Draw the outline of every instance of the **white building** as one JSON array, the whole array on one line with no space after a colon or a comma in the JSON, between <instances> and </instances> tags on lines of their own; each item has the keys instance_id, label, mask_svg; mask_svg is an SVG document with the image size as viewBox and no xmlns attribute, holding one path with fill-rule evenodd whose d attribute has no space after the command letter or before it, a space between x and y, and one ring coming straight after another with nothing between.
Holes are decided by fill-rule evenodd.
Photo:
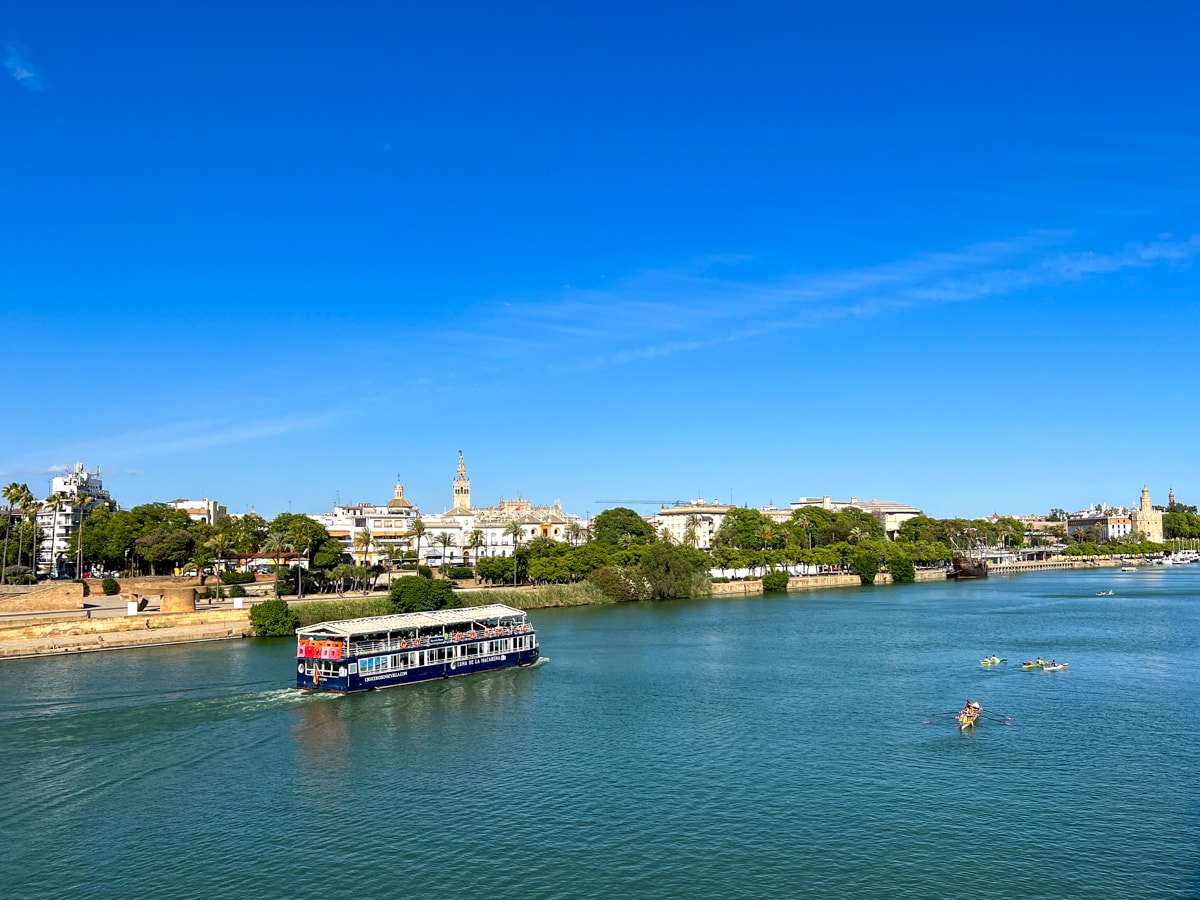
<instances>
[{"instance_id":1,"label":"white building","mask_svg":"<svg viewBox=\"0 0 1200 900\"><path fill-rule=\"evenodd\" d=\"M185 511L191 520L197 522L205 522L210 525L215 525L228 516L227 508L207 498L199 500L189 500L183 498L169 501L166 505L172 508Z\"/></svg>"},{"instance_id":2,"label":"white building","mask_svg":"<svg viewBox=\"0 0 1200 900\"><path fill-rule=\"evenodd\" d=\"M662 507L651 521L656 533L667 532L675 543L692 546L705 550L711 550L715 536L732 506L699 498L686 503L677 503L669 507Z\"/></svg>"},{"instance_id":3,"label":"white building","mask_svg":"<svg viewBox=\"0 0 1200 900\"><path fill-rule=\"evenodd\" d=\"M73 562L68 555L70 541L79 529L83 515L96 504L110 501L109 493L103 488L99 467L94 474L87 472L82 463L77 462L70 473L52 478L50 496L38 512L36 520L44 535L44 539L39 549L37 564L38 573L59 577L69 574L75 574Z\"/></svg>"},{"instance_id":4,"label":"white building","mask_svg":"<svg viewBox=\"0 0 1200 900\"><path fill-rule=\"evenodd\" d=\"M855 508L870 514L880 523L888 539L894 539L904 521L924 514L921 509L894 501L873 499L865 501L853 496L847 501L833 501L829 495L820 497L802 497L791 503L787 514L788 518L795 510L807 507L817 507L837 513L849 508Z\"/></svg>"},{"instance_id":5,"label":"white building","mask_svg":"<svg viewBox=\"0 0 1200 900\"><path fill-rule=\"evenodd\" d=\"M1096 529L1099 539L1103 541L1114 541L1133 533L1133 522L1128 510L1123 507L1110 507L1106 504L1102 504L1098 507L1093 504L1086 509L1069 514L1067 525L1067 535L1073 535L1081 531L1092 528Z\"/></svg>"},{"instance_id":6,"label":"white building","mask_svg":"<svg viewBox=\"0 0 1200 900\"><path fill-rule=\"evenodd\" d=\"M419 517L419 509L405 498L403 485L397 480L393 497L386 505L360 504L334 507L333 513L309 514L310 518L325 527L330 536L339 541L344 551L361 564L373 564L393 555L397 555L415 547L415 536L411 531L411 523ZM362 550L359 535L365 532L371 536L371 544L366 550Z\"/></svg>"},{"instance_id":7,"label":"white building","mask_svg":"<svg viewBox=\"0 0 1200 900\"><path fill-rule=\"evenodd\" d=\"M404 497L403 486L397 481L394 498L385 506L362 504L335 508L333 513L309 515L329 532L357 562L371 564L416 549L422 562L440 566L444 554L450 564L474 560L480 556L511 556L517 546L540 536L566 542L583 528L580 517L564 513L559 502L547 507L533 504L519 496L513 500L501 499L496 506L478 508L471 506L471 489L460 450L457 473L452 485L453 506L443 513L424 515ZM357 548L356 537L365 530L371 535L372 545L365 553ZM419 540L412 530L413 521L421 519L425 532ZM520 536L504 534L514 520L520 525ZM449 534L450 544L444 548L435 539L443 533ZM472 546L475 531L479 533L479 547Z\"/></svg>"},{"instance_id":8,"label":"white building","mask_svg":"<svg viewBox=\"0 0 1200 900\"><path fill-rule=\"evenodd\" d=\"M442 548L429 539L442 532L449 533L455 542L447 549L450 562L473 559L483 556L512 556L517 546L539 537L566 542L585 530L583 520L578 516L564 512L559 501L550 506L537 505L519 496L514 499L501 498L496 506L474 507L471 502L471 486L466 474L464 458L460 450L456 476L452 485L453 507L442 514L424 517L430 547L425 557L441 563ZM506 534L514 521L519 525L520 535ZM478 547L472 546L477 533Z\"/></svg>"}]
</instances>

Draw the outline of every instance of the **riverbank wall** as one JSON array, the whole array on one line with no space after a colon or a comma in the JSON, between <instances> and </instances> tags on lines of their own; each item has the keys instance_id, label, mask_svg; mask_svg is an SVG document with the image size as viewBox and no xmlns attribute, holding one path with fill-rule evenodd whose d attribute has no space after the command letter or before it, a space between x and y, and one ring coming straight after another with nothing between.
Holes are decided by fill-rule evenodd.
<instances>
[{"instance_id":1,"label":"riverbank wall","mask_svg":"<svg viewBox=\"0 0 1200 900\"><path fill-rule=\"evenodd\" d=\"M57 655L82 652L94 652L136 647L238 638L250 636L249 609L213 609L201 611L120 617L116 616L89 618L79 614L14 618L0 622L0 658Z\"/></svg>"},{"instance_id":2,"label":"riverbank wall","mask_svg":"<svg viewBox=\"0 0 1200 900\"><path fill-rule=\"evenodd\" d=\"M787 592L793 592L835 588L860 587L862 582L857 574L826 574L793 576L789 578ZM761 595L763 591L763 584L761 579L713 583L712 588L713 597L732 596L746 596ZM943 569L917 570L915 577L916 582L946 581L946 571ZM886 585L894 583L890 573L882 572L876 576L875 585Z\"/></svg>"}]
</instances>

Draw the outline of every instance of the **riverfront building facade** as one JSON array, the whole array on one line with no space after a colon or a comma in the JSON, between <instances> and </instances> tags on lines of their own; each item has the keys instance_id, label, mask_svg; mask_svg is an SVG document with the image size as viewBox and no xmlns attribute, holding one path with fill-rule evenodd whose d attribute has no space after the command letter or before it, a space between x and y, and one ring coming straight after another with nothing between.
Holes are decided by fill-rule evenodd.
<instances>
[{"instance_id":1,"label":"riverfront building facade","mask_svg":"<svg viewBox=\"0 0 1200 900\"><path fill-rule=\"evenodd\" d=\"M83 517L95 504L111 502L110 494L103 487L99 468L93 473L89 473L81 462L76 462L69 473L52 478L50 495L37 512L36 521L44 536L38 552L37 563L38 575L57 577L79 576L69 554L71 539L78 531Z\"/></svg>"}]
</instances>

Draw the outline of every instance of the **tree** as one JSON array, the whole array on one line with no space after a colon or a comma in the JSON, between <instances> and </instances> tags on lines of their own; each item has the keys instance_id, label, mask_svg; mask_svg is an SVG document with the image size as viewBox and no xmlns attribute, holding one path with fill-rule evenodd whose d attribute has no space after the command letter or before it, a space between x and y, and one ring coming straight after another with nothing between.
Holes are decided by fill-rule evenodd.
<instances>
[{"instance_id":1,"label":"tree","mask_svg":"<svg viewBox=\"0 0 1200 900\"><path fill-rule=\"evenodd\" d=\"M573 547L578 546L585 534L585 528L579 521L572 519L568 524L566 528L566 536Z\"/></svg>"},{"instance_id":2,"label":"tree","mask_svg":"<svg viewBox=\"0 0 1200 900\"><path fill-rule=\"evenodd\" d=\"M192 557L184 564L188 569L195 568L199 581L199 585L203 587L206 574L206 569L214 564L215 558L211 551L202 545L195 545L194 543Z\"/></svg>"},{"instance_id":3,"label":"tree","mask_svg":"<svg viewBox=\"0 0 1200 900\"><path fill-rule=\"evenodd\" d=\"M299 617L284 600L276 598L254 605L250 611L249 621L257 636L284 636L294 634L300 623Z\"/></svg>"},{"instance_id":4,"label":"tree","mask_svg":"<svg viewBox=\"0 0 1200 900\"><path fill-rule=\"evenodd\" d=\"M276 561L275 570L275 580L274 591L277 599L279 595L279 571L282 555L291 550L291 546L288 542L285 534L278 531L268 533L262 547L262 551L273 557Z\"/></svg>"},{"instance_id":5,"label":"tree","mask_svg":"<svg viewBox=\"0 0 1200 900\"><path fill-rule=\"evenodd\" d=\"M23 521L35 520L36 512L38 505L33 494L26 485L22 485L22 490L17 502L21 511ZM22 528L19 537L17 562L21 563L25 531L30 529ZM30 569L36 576L36 545L32 556L33 560ZM35 531L33 545L37 544Z\"/></svg>"},{"instance_id":6,"label":"tree","mask_svg":"<svg viewBox=\"0 0 1200 900\"><path fill-rule=\"evenodd\" d=\"M230 536L226 533L218 532L211 537L206 541L204 546L212 552L216 563L219 568L223 570L225 568L224 564L232 551L232 544Z\"/></svg>"},{"instance_id":7,"label":"tree","mask_svg":"<svg viewBox=\"0 0 1200 900\"><path fill-rule=\"evenodd\" d=\"M475 561L477 567L479 553L478 552L485 544L485 539L484 532L479 529L474 529L469 536L466 546L472 553L472 557Z\"/></svg>"},{"instance_id":8,"label":"tree","mask_svg":"<svg viewBox=\"0 0 1200 900\"><path fill-rule=\"evenodd\" d=\"M420 543L427 530L425 525L420 518L414 518L409 525L409 531L414 536L415 542L416 558L418 565L420 562Z\"/></svg>"},{"instance_id":9,"label":"tree","mask_svg":"<svg viewBox=\"0 0 1200 900\"><path fill-rule=\"evenodd\" d=\"M50 541L50 571L53 576L57 576L59 572L58 560L56 552L57 523L59 513L63 504L63 499L60 495L52 493L44 502L45 506L51 509L53 513Z\"/></svg>"},{"instance_id":10,"label":"tree","mask_svg":"<svg viewBox=\"0 0 1200 900\"><path fill-rule=\"evenodd\" d=\"M774 541L774 524L771 519L758 510L747 507L737 507L727 512L721 526L718 530L714 539L714 546L748 550L762 550L767 540Z\"/></svg>"},{"instance_id":11,"label":"tree","mask_svg":"<svg viewBox=\"0 0 1200 900\"><path fill-rule=\"evenodd\" d=\"M593 520L592 526L593 540L598 543L613 546L622 546L622 538L625 538L624 546L647 545L654 541L655 535L651 526L647 523L632 509L621 507L616 507L602 512Z\"/></svg>"},{"instance_id":12,"label":"tree","mask_svg":"<svg viewBox=\"0 0 1200 900\"><path fill-rule=\"evenodd\" d=\"M151 574L161 574L160 570L164 568L176 568L185 566L193 551L194 543L185 529L157 527L147 534L137 538L135 545L139 555L151 565Z\"/></svg>"},{"instance_id":13,"label":"tree","mask_svg":"<svg viewBox=\"0 0 1200 900\"><path fill-rule=\"evenodd\" d=\"M218 532L227 535L234 550L239 553L255 553L260 550L270 531L279 529L271 528L263 518L255 513L250 513L242 516L230 516L222 520L217 527ZM282 517L277 517L277 521Z\"/></svg>"},{"instance_id":14,"label":"tree","mask_svg":"<svg viewBox=\"0 0 1200 900\"><path fill-rule=\"evenodd\" d=\"M456 540L454 535L446 531L442 531L433 537L432 543L442 547L442 571L444 575L447 571L448 565L449 548L456 545Z\"/></svg>"},{"instance_id":15,"label":"tree","mask_svg":"<svg viewBox=\"0 0 1200 900\"><path fill-rule=\"evenodd\" d=\"M369 531L365 528L356 532L353 541L353 545L356 551L359 552L359 565L365 564L368 555L375 544L375 540Z\"/></svg>"},{"instance_id":16,"label":"tree","mask_svg":"<svg viewBox=\"0 0 1200 900\"><path fill-rule=\"evenodd\" d=\"M774 570L764 574L762 581L764 592L771 592L786 591L790 580L790 577L786 571L778 570Z\"/></svg>"},{"instance_id":17,"label":"tree","mask_svg":"<svg viewBox=\"0 0 1200 900\"><path fill-rule=\"evenodd\" d=\"M702 551L663 542L657 542L649 546L641 561L640 568L650 587L650 596L655 599L690 598L709 592L707 588L708 580L705 574L709 564L708 556Z\"/></svg>"},{"instance_id":18,"label":"tree","mask_svg":"<svg viewBox=\"0 0 1200 900\"><path fill-rule=\"evenodd\" d=\"M452 608L456 605L452 584L448 581L423 578L416 576L406 576L394 580L389 589L389 597L394 611L398 613L432 611L441 609Z\"/></svg>"},{"instance_id":19,"label":"tree","mask_svg":"<svg viewBox=\"0 0 1200 900\"><path fill-rule=\"evenodd\" d=\"M3 556L0 560L0 585L4 584L4 571L8 564L8 549L13 510L23 495L23 491L28 490L27 486L14 481L10 483L3 489L2 494L8 505L8 514L6 518L6 526ZM18 562L20 555L18 551Z\"/></svg>"},{"instance_id":20,"label":"tree","mask_svg":"<svg viewBox=\"0 0 1200 900\"><path fill-rule=\"evenodd\" d=\"M854 550L849 560L851 571L859 576L862 584L874 584L881 560L877 554L869 547L859 547Z\"/></svg>"},{"instance_id":21,"label":"tree","mask_svg":"<svg viewBox=\"0 0 1200 900\"><path fill-rule=\"evenodd\" d=\"M519 520L513 519L506 526L503 532L504 536L511 536L513 540L513 585L517 586L518 574L517 558L520 540L523 534L523 528Z\"/></svg>"}]
</instances>

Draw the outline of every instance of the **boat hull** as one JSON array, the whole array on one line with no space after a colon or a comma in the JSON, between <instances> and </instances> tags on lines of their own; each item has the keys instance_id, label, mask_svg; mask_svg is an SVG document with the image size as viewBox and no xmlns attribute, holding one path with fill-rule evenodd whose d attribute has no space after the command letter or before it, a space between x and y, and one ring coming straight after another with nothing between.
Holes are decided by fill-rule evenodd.
<instances>
[{"instance_id":1,"label":"boat hull","mask_svg":"<svg viewBox=\"0 0 1200 900\"><path fill-rule=\"evenodd\" d=\"M973 560L963 557L953 557L952 562L953 570L950 577L959 579L986 578L988 574L987 564L981 560Z\"/></svg>"},{"instance_id":2,"label":"boat hull","mask_svg":"<svg viewBox=\"0 0 1200 900\"><path fill-rule=\"evenodd\" d=\"M315 681L312 675L305 673L303 663L298 664L297 687L306 690L317 690L336 693L350 693L375 690L505 669L531 666L541 657L537 646L528 649L455 660L373 674L362 674L359 659L347 659L335 676L323 676Z\"/></svg>"}]
</instances>

